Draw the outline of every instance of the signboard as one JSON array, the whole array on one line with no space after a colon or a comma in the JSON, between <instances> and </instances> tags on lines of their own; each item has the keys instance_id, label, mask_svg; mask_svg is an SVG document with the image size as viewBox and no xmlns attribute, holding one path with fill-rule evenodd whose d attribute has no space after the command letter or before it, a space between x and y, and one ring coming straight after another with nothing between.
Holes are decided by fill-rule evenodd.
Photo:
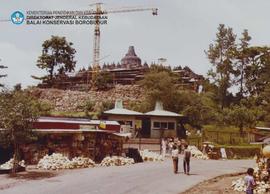
<instances>
[{"instance_id":1,"label":"signboard","mask_svg":"<svg viewBox=\"0 0 270 194\"><path fill-rule=\"evenodd\" d=\"M227 156L225 148L220 148L221 155L223 159L227 159Z\"/></svg>"},{"instance_id":2,"label":"signboard","mask_svg":"<svg viewBox=\"0 0 270 194\"><path fill-rule=\"evenodd\" d=\"M140 120L135 120L135 128L138 129L142 129L142 121Z\"/></svg>"}]
</instances>

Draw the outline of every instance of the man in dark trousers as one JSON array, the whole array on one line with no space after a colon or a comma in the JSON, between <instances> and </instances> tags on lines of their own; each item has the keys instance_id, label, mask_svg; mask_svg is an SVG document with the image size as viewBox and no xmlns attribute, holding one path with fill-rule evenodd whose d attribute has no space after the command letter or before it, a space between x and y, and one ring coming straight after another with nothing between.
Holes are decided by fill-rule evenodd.
<instances>
[{"instance_id":1,"label":"man in dark trousers","mask_svg":"<svg viewBox=\"0 0 270 194\"><path fill-rule=\"evenodd\" d=\"M188 146L187 144L185 145L184 156L183 161L184 173L188 175L189 175L190 169L190 163L191 153L189 149L188 151Z\"/></svg>"},{"instance_id":2,"label":"man in dark trousers","mask_svg":"<svg viewBox=\"0 0 270 194\"><path fill-rule=\"evenodd\" d=\"M177 145L173 145L172 150L172 156L174 171L174 173L177 174L178 170L178 158L179 152L177 147L175 146Z\"/></svg>"}]
</instances>

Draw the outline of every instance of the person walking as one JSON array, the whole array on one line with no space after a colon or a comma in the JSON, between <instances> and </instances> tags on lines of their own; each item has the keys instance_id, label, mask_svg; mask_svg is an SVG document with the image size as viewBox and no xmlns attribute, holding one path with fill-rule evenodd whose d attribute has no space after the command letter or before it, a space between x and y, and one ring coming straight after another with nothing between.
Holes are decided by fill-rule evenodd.
<instances>
[{"instance_id":1,"label":"person walking","mask_svg":"<svg viewBox=\"0 0 270 194\"><path fill-rule=\"evenodd\" d=\"M165 158L166 154L167 147L166 149L167 145L166 141L163 137L162 141L161 146L162 144L162 157Z\"/></svg>"},{"instance_id":2,"label":"person walking","mask_svg":"<svg viewBox=\"0 0 270 194\"><path fill-rule=\"evenodd\" d=\"M191 153L189 149L188 151L188 146L186 143L184 153L183 163L184 173L188 175L189 175L190 169L190 163Z\"/></svg>"},{"instance_id":3,"label":"person walking","mask_svg":"<svg viewBox=\"0 0 270 194\"><path fill-rule=\"evenodd\" d=\"M177 174L178 170L178 159L179 151L176 145L173 145L172 152L172 157L173 163L174 173Z\"/></svg>"},{"instance_id":4,"label":"person walking","mask_svg":"<svg viewBox=\"0 0 270 194\"><path fill-rule=\"evenodd\" d=\"M254 186L255 188L256 184L253 176L254 170L253 168L248 168L247 172L247 176L245 176L244 181L245 179L245 183L247 187L246 192L246 194L253 194Z\"/></svg>"}]
</instances>

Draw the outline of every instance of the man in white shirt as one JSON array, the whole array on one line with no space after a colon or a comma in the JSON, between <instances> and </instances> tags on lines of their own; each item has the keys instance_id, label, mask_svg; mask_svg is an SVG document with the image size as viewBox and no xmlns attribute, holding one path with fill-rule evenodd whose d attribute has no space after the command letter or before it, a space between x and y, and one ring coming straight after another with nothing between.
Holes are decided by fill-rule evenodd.
<instances>
[{"instance_id":1,"label":"man in white shirt","mask_svg":"<svg viewBox=\"0 0 270 194\"><path fill-rule=\"evenodd\" d=\"M177 174L178 170L178 158L179 152L178 148L174 145L173 144L172 155L173 165L174 169L174 173Z\"/></svg>"},{"instance_id":2,"label":"man in white shirt","mask_svg":"<svg viewBox=\"0 0 270 194\"><path fill-rule=\"evenodd\" d=\"M162 142L162 157L165 158L166 154L166 141L163 137Z\"/></svg>"}]
</instances>

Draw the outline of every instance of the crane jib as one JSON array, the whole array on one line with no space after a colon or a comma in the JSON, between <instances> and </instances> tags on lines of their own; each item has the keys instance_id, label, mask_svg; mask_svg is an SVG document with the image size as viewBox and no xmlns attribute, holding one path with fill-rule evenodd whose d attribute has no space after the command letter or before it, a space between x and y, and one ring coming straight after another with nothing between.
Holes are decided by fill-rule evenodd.
<instances>
[{"instance_id":1,"label":"crane jib","mask_svg":"<svg viewBox=\"0 0 270 194\"><path fill-rule=\"evenodd\" d=\"M83 16L78 16L78 19L102 19L100 20L104 19L104 20L108 19L108 16L104 15L81 15Z\"/></svg>"}]
</instances>

